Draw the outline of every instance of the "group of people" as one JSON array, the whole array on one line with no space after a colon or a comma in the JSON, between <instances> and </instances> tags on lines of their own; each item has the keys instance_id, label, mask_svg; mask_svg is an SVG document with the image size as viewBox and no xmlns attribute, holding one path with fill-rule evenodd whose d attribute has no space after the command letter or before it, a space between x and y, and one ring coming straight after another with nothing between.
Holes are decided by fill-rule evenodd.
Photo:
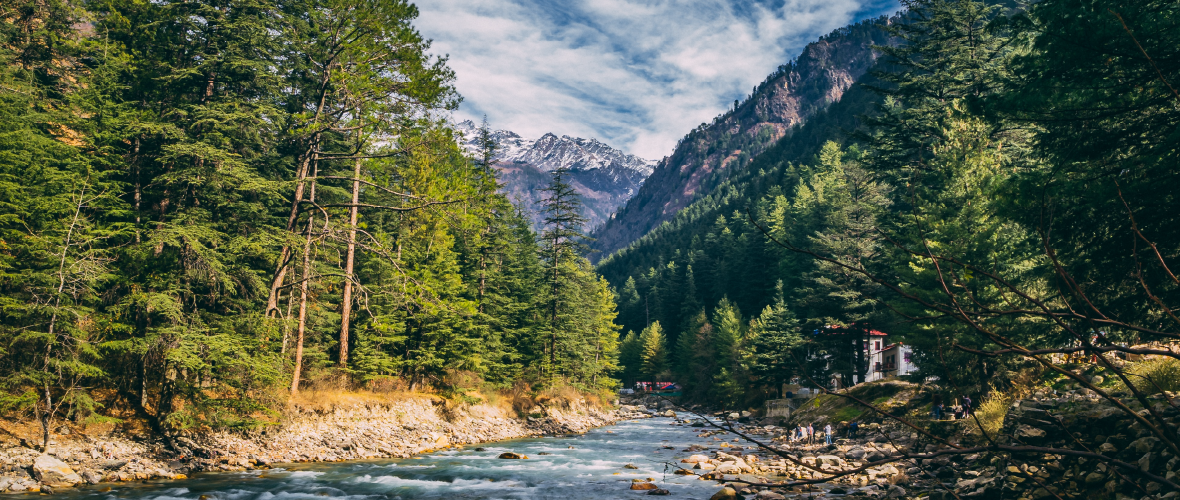
<instances>
[{"instance_id":1,"label":"group of people","mask_svg":"<svg viewBox=\"0 0 1180 500\"><path fill-rule=\"evenodd\" d=\"M788 437L791 443L816 444L816 432L815 424L809 424L806 426L800 425L790 431ZM827 445L831 445L833 442L834 431L831 423L827 423L822 429L821 434ZM858 428L857 422L853 421L848 425L848 438L854 438Z\"/></svg>"},{"instance_id":2,"label":"group of people","mask_svg":"<svg viewBox=\"0 0 1180 500\"><path fill-rule=\"evenodd\" d=\"M965 418L971 415L972 409L972 401L969 396L963 395L960 400L955 400L951 406L949 413L943 403L941 396L935 395L933 399L933 404L932 415L935 420L942 420L948 416L953 420L957 420Z\"/></svg>"}]
</instances>

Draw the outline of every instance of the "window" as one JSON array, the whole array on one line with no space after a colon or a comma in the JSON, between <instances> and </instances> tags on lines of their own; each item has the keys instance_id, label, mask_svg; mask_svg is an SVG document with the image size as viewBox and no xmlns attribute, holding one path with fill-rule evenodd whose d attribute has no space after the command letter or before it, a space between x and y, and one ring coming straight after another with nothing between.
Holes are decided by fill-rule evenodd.
<instances>
[{"instance_id":1,"label":"window","mask_svg":"<svg viewBox=\"0 0 1180 500\"><path fill-rule=\"evenodd\" d=\"M876 341L875 345L875 349L879 351L881 350L881 341Z\"/></svg>"}]
</instances>

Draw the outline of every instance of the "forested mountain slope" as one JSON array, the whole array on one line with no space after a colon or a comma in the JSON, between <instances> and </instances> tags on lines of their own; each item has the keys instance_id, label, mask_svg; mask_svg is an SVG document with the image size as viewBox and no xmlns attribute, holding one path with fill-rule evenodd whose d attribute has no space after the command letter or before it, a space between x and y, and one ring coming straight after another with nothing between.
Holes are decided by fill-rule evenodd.
<instances>
[{"instance_id":1,"label":"forested mountain slope","mask_svg":"<svg viewBox=\"0 0 1180 500\"><path fill-rule=\"evenodd\" d=\"M849 88L842 100L817 113L805 124L792 130L782 139L750 162L749 166L721 182L713 192L695 201L646 235L599 262L597 268L620 292L620 323L627 329L638 331L651 321L659 321L674 332L687 324L702 307L715 305L724 296L741 311L757 312L774 300L776 281L782 275L776 271L782 252L768 244L759 230L749 224L745 211L765 196L794 192L806 170L800 165L814 162L827 141L846 141L849 133L861 125L858 117L873 112L881 98L860 85ZM800 276L786 284L788 291L800 285ZM878 83L871 75L865 74L858 83Z\"/></svg>"},{"instance_id":2,"label":"forested mountain slope","mask_svg":"<svg viewBox=\"0 0 1180 500\"><path fill-rule=\"evenodd\" d=\"M661 160L637 194L591 235L596 239L591 245L602 257L628 244L674 216L694 200L710 193L729 176L748 167L752 159L770 147L793 127L802 124L817 112L840 100L849 87L873 65L878 56L871 46L886 44L889 38L882 28L892 22L889 18L882 17L841 28L808 45L796 60L781 67L755 88L746 100L707 124L703 123L683 137L671 155Z\"/></svg>"}]
</instances>

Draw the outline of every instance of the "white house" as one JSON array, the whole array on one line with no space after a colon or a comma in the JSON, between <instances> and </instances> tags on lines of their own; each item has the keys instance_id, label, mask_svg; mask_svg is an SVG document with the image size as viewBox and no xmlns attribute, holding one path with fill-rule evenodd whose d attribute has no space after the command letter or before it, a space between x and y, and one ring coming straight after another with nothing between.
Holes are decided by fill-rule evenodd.
<instances>
[{"instance_id":1,"label":"white house","mask_svg":"<svg viewBox=\"0 0 1180 500\"><path fill-rule=\"evenodd\" d=\"M912 359L912 351L911 347L900 342L886 345L881 345L883 341L875 338L869 345L869 369L866 379L870 382L912 373L918 371Z\"/></svg>"}]
</instances>

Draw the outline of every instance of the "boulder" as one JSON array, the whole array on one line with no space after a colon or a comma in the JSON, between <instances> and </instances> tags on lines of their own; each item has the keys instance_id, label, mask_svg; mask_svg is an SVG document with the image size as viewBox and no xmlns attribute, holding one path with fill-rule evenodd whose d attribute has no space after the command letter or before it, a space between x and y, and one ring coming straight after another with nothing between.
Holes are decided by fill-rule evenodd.
<instances>
[{"instance_id":1,"label":"boulder","mask_svg":"<svg viewBox=\"0 0 1180 500\"><path fill-rule=\"evenodd\" d=\"M706 462L700 462L694 465L693 469L704 470L712 470L716 468L716 465Z\"/></svg>"},{"instance_id":2,"label":"boulder","mask_svg":"<svg viewBox=\"0 0 1180 500\"><path fill-rule=\"evenodd\" d=\"M1016 435L1018 438L1031 439L1037 439L1044 438L1047 434L1045 430L1021 424L1016 431Z\"/></svg>"},{"instance_id":3,"label":"boulder","mask_svg":"<svg viewBox=\"0 0 1180 500\"><path fill-rule=\"evenodd\" d=\"M1092 472L1086 475L1084 480L1085 484L1092 487L1096 487L1104 483L1106 477L1104 474L1097 472Z\"/></svg>"},{"instance_id":4,"label":"boulder","mask_svg":"<svg viewBox=\"0 0 1180 500\"><path fill-rule=\"evenodd\" d=\"M681 460L681 463L690 463L694 464L708 461L707 456L697 454Z\"/></svg>"},{"instance_id":5,"label":"boulder","mask_svg":"<svg viewBox=\"0 0 1180 500\"><path fill-rule=\"evenodd\" d=\"M730 487L725 487L710 497L710 500L738 500L738 495L736 490Z\"/></svg>"},{"instance_id":6,"label":"boulder","mask_svg":"<svg viewBox=\"0 0 1180 500\"><path fill-rule=\"evenodd\" d=\"M49 455L44 454L39 456L34 460L32 468L34 478L40 482L48 485L52 487L71 487L82 482L82 478L66 464L60 460Z\"/></svg>"},{"instance_id":7,"label":"boulder","mask_svg":"<svg viewBox=\"0 0 1180 500\"><path fill-rule=\"evenodd\" d=\"M655 484L648 482L633 482L630 487L631 490L655 490L659 488Z\"/></svg>"},{"instance_id":8,"label":"boulder","mask_svg":"<svg viewBox=\"0 0 1180 500\"><path fill-rule=\"evenodd\" d=\"M786 498L784 496L776 492L769 490L761 490L756 495L757 500L783 500Z\"/></svg>"},{"instance_id":9,"label":"boulder","mask_svg":"<svg viewBox=\"0 0 1180 500\"><path fill-rule=\"evenodd\" d=\"M859 460L865 456L866 452L863 447L855 447L850 449L844 453L845 457L850 460Z\"/></svg>"},{"instance_id":10,"label":"boulder","mask_svg":"<svg viewBox=\"0 0 1180 500\"><path fill-rule=\"evenodd\" d=\"M716 467L716 472L723 474L740 474L742 471L742 469L734 463L726 462Z\"/></svg>"},{"instance_id":11,"label":"boulder","mask_svg":"<svg viewBox=\"0 0 1180 500\"><path fill-rule=\"evenodd\" d=\"M128 464L128 461L124 460L107 460L101 463L101 467L106 470L117 470Z\"/></svg>"},{"instance_id":12,"label":"boulder","mask_svg":"<svg viewBox=\"0 0 1180 500\"><path fill-rule=\"evenodd\" d=\"M838 457L834 455L821 455L816 457L816 461L817 465L841 466L843 464L843 460Z\"/></svg>"},{"instance_id":13,"label":"boulder","mask_svg":"<svg viewBox=\"0 0 1180 500\"><path fill-rule=\"evenodd\" d=\"M1131 443L1129 447L1140 453L1146 453L1151 452L1154 447L1160 442L1159 439L1151 436L1147 436L1139 439Z\"/></svg>"},{"instance_id":14,"label":"boulder","mask_svg":"<svg viewBox=\"0 0 1180 500\"><path fill-rule=\"evenodd\" d=\"M675 412L673 410L669 409L665 411L662 414L663 417L675 418L677 416Z\"/></svg>"},{"instance_id":15,"label":"boulder","mask_svg":"<svg viewBox=\"0 0 1180 500\"><path fill-rule=\"evenodd\" d=\"M666 489L657 488L648 492L647 495L660 495L658 496L670 495L670 491Z\"/></svg>"},{"instance_id":16,"label":"boulder","mask_svg":"<svg viewBox=\"0 0 1180 500\"><path fill-rule=\"evenodd\" d=\"M524 455L511 452L504 452L497 457L500 459L527 459L528 457Z\"/></svg>"},{"instance_id":17,"label":"boulder","mask_svg":"<svg viewBox=\"0 0 1180 500\"><path fill-rule=\"evenodd\" d=\"M891 485L888 489L886 493L885 498L901 498L905 497L906 493L905 489L899 486L895 485Z\"/></svg>"},{"instance_id":18,"label":"boulder","mask_svg":"<svg viewBox=\"0 0 1180 500\"><path fill-rule=\"evenodd\" d=\"M1098 449L1099 453L1108 454L1115 453L1119 450L1116 446L1109 442L1105 442Z\"/></svg>"},{"instance_id":19,"label":"boulder","mask_svg":"<svg viewBox=\"0 0 1180 500\"><path fill-rule=\"evenodd\" d=\"M622 466L623 469L629 469L633 470L638 469L638 467L632 464L629 463Z\"/></svg>"},{"instance_id":20,"label":"boulder","mask_svg":"<svg viewBox=\"0 0 1180 500\"><path fill-rule=\"evenodd\" d=\"M90 484L97 484L102 481L103 477L101 473L89 470L84 470L80 475L82 479L86 482Z\"/></svg>"}]
</instances>

